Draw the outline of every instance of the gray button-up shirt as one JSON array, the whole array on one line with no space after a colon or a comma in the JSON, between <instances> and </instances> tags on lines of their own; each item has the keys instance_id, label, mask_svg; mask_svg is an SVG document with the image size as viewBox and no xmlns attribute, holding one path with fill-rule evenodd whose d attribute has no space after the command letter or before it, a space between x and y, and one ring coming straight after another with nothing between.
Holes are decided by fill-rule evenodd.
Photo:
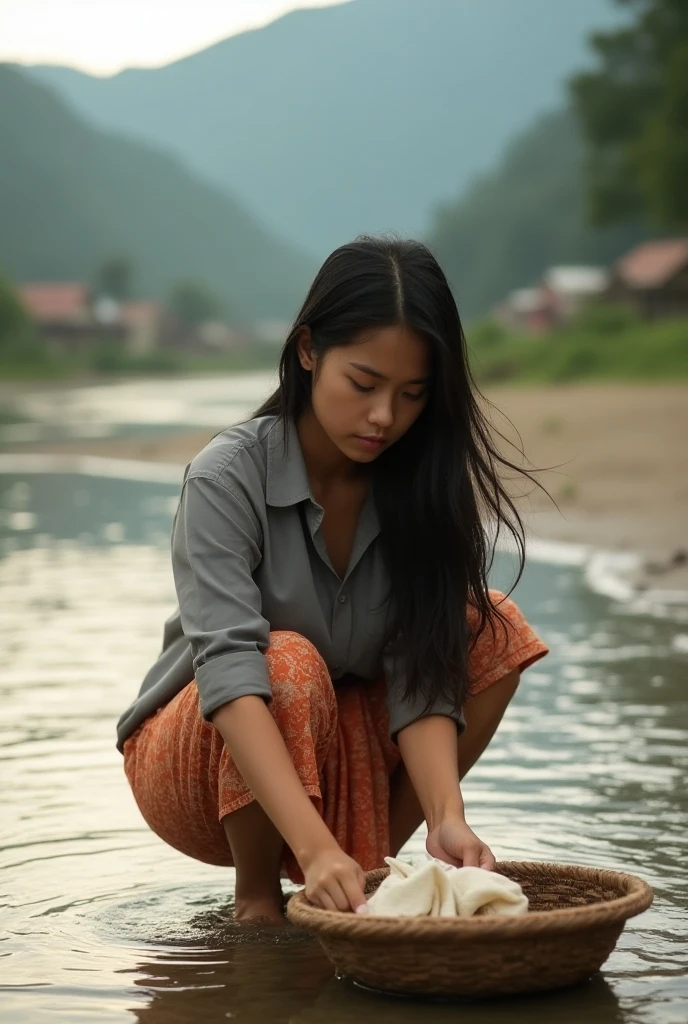
<instances>
[{"instance_id":1,"label":"gray button-up shirt","mask_svg":"<svg viewBox=\"0 0 688 1024\"><path fill-rule=\"evenodd\" d=\"M446 702L437 702L428 710L424 699L404 700L404 659L391 643L384 646L389 580L376 539L380 530L371 489L360 515L349 564L343 581L333 569L320 528L324 512L312 495L295 424L287 420L285 453L285 425L277 416L262 416L232 427L215 437L187 467L172 536L172 562L179 609L165 624L162 653L144 679L137 698L118 721L118 748L150 716L196 678L203 716L208 720L220 706L244 695L257 694L270 701L271 689L266 658L270 630L292 630L308 638L322 655L334 684L345 674L371 680L385 673L391 736L424 714L441 714L454 718L461 730L465 725L461 711Z\"/></svg>"}]
</instances>

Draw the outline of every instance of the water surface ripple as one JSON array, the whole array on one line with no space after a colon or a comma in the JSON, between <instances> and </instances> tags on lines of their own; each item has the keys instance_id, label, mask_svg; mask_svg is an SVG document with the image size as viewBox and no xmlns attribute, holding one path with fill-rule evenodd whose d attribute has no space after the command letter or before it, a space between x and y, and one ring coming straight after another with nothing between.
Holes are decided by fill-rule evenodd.
<instances>
[{"instance_id":1,"label":"water surface ripple","mask_svg":"<svg viewBox=\"0 0 688 1024\"><path fill-rule=\"evenodd\" d=\"M230 924L232 873L194 863L164 845L143 825L128 789L114 743L114 723L158 649L163 621L174 604L167 545L176 489L160 484L53 475L0 477L0 631L3 654L0 680L1 846L0 1018L5 1022L140 1020L141 1024L172 1024L188 1020L341 1024L348 1022L525 1022L683 1024L688 1020L688 971L686 865L688 854L686 646L676 642L676 624L632 616L587 590L577 569L533 563L517 591L518 602L552 647L552 656L528 672L494 742L464 784L469 820L501 858L552 860L629 870L647 879L657 892L652 909L630 923L601 975L571 992L459 1007L381 998L336 979L314 942L293 934L243 936ZM422 850L421 834L408 849Z\"/></svg>"}]
</instances>

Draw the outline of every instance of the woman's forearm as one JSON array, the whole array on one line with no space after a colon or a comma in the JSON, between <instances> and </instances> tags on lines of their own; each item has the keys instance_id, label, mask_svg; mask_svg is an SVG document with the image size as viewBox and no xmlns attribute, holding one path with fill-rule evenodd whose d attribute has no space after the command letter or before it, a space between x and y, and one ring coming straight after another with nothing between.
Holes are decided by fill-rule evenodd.
<instances>
[{"instance_id":1,"label":"woman's forearm","mask_svg":"<svg viewBox=\"0 0 688 1024\"><path fill-rule=\"evenodd\" d=\"M399 732L398 743L406 770L416 793L429 829L450 817L464 818L464 806L460 788L458 765L458 733L455 721L447 716L433 715L418 719Z\"/></svg>"},{"instance_id":2,"label":"woman's forearm","mask_svg":"<svg viewBox=\"0 0 688 1024\"><path fill-rule=\"evenodd\" d=\"M306 793L297 773L278 727L261 697L249 695L239 698L219 708L213 716L213 723L220 733L245 783L293 852L302 869L323 849L337 846L336 842Z\"/></svg>"}]
</instances>

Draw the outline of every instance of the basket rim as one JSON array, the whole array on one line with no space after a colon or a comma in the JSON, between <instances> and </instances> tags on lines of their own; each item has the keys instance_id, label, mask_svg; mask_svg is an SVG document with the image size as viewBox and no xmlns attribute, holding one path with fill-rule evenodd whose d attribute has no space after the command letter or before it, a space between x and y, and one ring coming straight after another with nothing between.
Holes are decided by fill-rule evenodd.
<instances>
[{"instance_id":1,"label":"basket rim","mask_svg":"<svg viewBox=\"0 0 688 1024\"><path fill-rule=\"evenodd\" d=\"M308 900L303 889L289 900L286 913L292 923L327 937L350 937L355 932L357 939L375 938L383 934L391 940L396 932L399 938L421 938L425 941L446 941L450 934L469 936L476 940L482 937L493 939L547 935L622 924L629 918L641 913L651 905L654 895L652 888L638 876L620 871L549 862L517 861L501 861L496 864L496 870L514 868L553 878L562 877L593 881L619 889L620 897L598 903L547 911L533 911L523 915L475 916L470 918L363 915L321 909ZM367 885L380 881L389 873L388 867L366 872Z\"/></svg>"}]
</instances>

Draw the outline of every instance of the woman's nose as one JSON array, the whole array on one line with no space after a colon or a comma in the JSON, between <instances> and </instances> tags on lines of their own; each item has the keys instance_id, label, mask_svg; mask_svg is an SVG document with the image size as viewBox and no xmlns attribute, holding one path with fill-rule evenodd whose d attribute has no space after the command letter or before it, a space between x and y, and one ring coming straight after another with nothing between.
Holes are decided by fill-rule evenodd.
<instances>
[{"instance_id":1,"label":"woman's nose","mask_svg":"<svg viewBox=\"0 0 688 1024\"><path fill-rule=\"evenodd\" d=\"M388 429L392 425L394 418L394 414L390 402L377 402L369 414L370 421L382 428Z\"/></svg>"}]
</instances>

